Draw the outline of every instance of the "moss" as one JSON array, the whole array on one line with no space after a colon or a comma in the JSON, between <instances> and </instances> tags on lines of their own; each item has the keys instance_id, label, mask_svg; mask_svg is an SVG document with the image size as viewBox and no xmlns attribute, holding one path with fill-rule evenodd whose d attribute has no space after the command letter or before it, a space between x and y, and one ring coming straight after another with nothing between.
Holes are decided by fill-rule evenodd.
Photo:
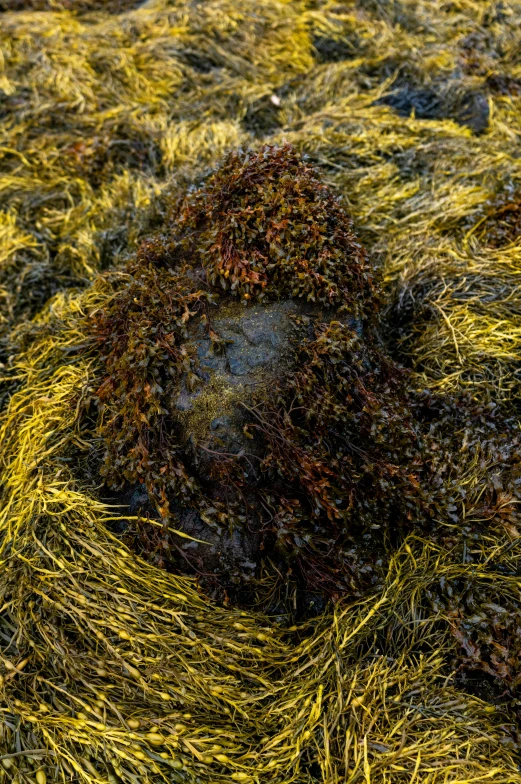
<instances>
[{"instance_id":1,"label":"moss","mask_svg":"<svg viewBox=\"0 0 521 784\"><path fill-rule=\"evenodd\" d=\"M186 432L196 439L202 439L209 429L211 422L220 416L225 416L233 412L237 404L245 394L242 385L231 386L222 377L213 375L210 381L194 399L192 409L181 415L181 420L185 420Z\"/></svg>"}]
</instances>

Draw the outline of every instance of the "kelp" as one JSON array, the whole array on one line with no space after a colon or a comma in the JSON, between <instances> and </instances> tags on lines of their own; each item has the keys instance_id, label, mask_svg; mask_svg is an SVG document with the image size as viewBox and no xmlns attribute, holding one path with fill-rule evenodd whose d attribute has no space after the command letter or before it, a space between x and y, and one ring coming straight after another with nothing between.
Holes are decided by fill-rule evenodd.
<instances>
[{"instance_id":1,"label":"kelp","mask_svg":"<svg viewBox=\"0 0 521 784\"><path fill-rule=\"evenodd\" d=\"M2 419L2 755L5 781L190 781L363 782L520 781L516 731L519 581L516 451L510 445L517 427L519 348L519 237L489 243L495 213L519 191L519 2L471 2L258 2L254 14L230 1L204 3L155 2L113 17L99 10L81 17L67 11L1 14L1 301L5 403ZM461 428L454 477L462 492L452 494L435 538L414 532L387 543L378 586L292 628L260 613L218 606L200 592L194 580L162 571L134 554L110 531L111 519L122 513L100 501L94 480L77 472L78 453L90 454L92 435L78 414L98 379L93 357L85 356L85 315L108 303L114 291L96 278L101 269L120 268L164 221L171 199L216 166L224 153L268 138L271 145L289 142L319 168L328 185L343 196L361 242L382 271L387 302L383 331L390 350L413 371L410 385L446 400L463 390L490 418L500 437L482 449L482 419ZM506 696L491 704L465 691L453 670L462 667L497 677ZM400 114L380 99L404 89L436 96L436 110L421 118L412 100ZM486 125L476 133L450 113L476 93L487 101Z\"/></svg>"}]
</instances>

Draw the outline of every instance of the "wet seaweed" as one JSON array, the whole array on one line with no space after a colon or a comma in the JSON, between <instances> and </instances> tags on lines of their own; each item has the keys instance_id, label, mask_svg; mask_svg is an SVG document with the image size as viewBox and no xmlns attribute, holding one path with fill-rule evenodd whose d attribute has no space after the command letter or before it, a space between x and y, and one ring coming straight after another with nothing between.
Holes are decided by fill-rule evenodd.
<instances>
[{"instance_id":1,"label":"wet seaweed","mask_svg":"<svg viewBox=\"0 0 521 784\"><path fill-rule=\"evenodd\" d=\"M5 781L152 782L160 781L387 782L519 782L519 698L516 677L520 562L516 439L519 404L519 243L488 242L496 227L493 213L519 191L520 97L518 93L521 9L518 2L284 2L261 0L251 15L231 2L183 3L157 1L116 17L100 11L82 16L67 11L2 13L0 226L2 363L1 638L2 702L1 771ZM192 579L167 572L135 554L109 528L130 515L103 502L89 461L97 446L92 420L78 412L99 381L97 360L86 355L85 315L108 305L143 240L165 224L168 206L190 182L198 185L230 150L264 141L280 146L289 142L319 169L329 188L342 195L368 257L381 268L386 300L381 347L409 365L408 392L426 390L413 411L424 432L455 460L439 475L442 487L450 475L452 491L430 531L402 533L386 541L378 581L365 593L339 602L295 629L273 616L214 603ZM402 75L419 88L433 84L487 97L488 125L479 135L450 118L405 116L378 102ZM356 43L351 57L320 61L319 39ZM276 123L251 130L244 118L267 99L276 110ZM54 285L26 306L27 280L36 281L43 265ZM112 283L97 277L107 267L114 269ZM477 671L484 686L468 686Z\"/></svg>"}]
</instances>

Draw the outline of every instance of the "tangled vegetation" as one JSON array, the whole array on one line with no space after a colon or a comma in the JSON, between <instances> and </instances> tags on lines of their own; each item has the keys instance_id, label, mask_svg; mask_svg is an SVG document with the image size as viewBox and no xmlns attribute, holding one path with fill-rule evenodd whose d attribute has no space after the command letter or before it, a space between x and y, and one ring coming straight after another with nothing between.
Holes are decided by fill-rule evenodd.
<instances>
[{"instance_id":1,"label":"tangled vegetation","mask_svg":"<svg viewBox=\"0 0 521 784\"><path fill-rule=\"evenodd\" d=\"M0 0L0 11L68 11L78 13L88 13L102 10L105 13L111 13L118 14L137 7L141 4L142 0Z\"/></svg>"},{"instance_id":2,"label":"tangled vegetation","mask_svg":"<svg viewBox=\"0 0 521 784\"><path fill-rule=\"evenodd\" d=\"M186 200L173 226L174 238L179 231L183 256L191 257L203 267L210 285L220 284L222 288L238 294L247 300L254 299L293 297L349 311L355 317L367 317L377 304L374 275L363 250L352 231L352 221L310 166L303 163L289 144L280 148L265 146L258 153L232 154L202 188Z\"/></svg>"},{"instance_id":3,"label":"tangled vegetation","mask_svg":"<svg viewBox=\"0 0 521 784\"><path fill-rule=\"evenodd\" d=\"M511 245L515 245L521 233L521 197L518 193L504 195L500 202L492 205L481 222L472 227L472 233L479 233L481 240L491 248L500 248Z\"/></svg>"},{"instance_id":4,"label":"tangled vegetation","mask_svg":"<svg viewBox=\"0 0 521 784\"><path fill-rule=\"evenodd\" d=\"M67 9L1 12L0 316L2 377L0 553L1 707L0 774L5 782L272 782L282 784L499 782L519 784L519 640L521 636L518 415L521 324L519 293L520 240L514 213L521 177L518 154L521 123L520 2L404 0L395 3L260 0L251 14L232 0L151 0L118 16L98 9L83 16ZM289 459L269 427L270 408L245 413L267 471L293 492L267 535L276 538L311 580L318 557L321 588L329 593L335 569L326 539L345 525L349 481L339 507L327 471L303 487L289 476L294 465L305 478L305 459L337 450L359 495L348 516L358 547L345 540L343 597L309 622L216 603L189 577L166 571L131 550L112 527L133 517L102 498L97 461L110 406L125 390L112 388L100 423L95 404L111 345L92 345L92 325L132 291L162 311L176 314L169 297L167 254L187 254L175 270L183 297L199 290L190 271L205 268L210 277L186 322L172 327L181 336L222 302L274 297L275 280L228 221L232 214L212 212L213 229L226 229L237 250L229 267L206 233L205 213L218 208L217 190L228 171L248 165L232 151L252 147L253 160L264 145L305 155L309 173L342 197L366 256L345 223L350 257L381 269L384 307L379 343L373 333L371 306L351 323L326 302L330 293L368 285L363 276L321 284L295 352L295 372L280 378L280 403L299 394L313 416L272 425L294 441ZM368 457L326 439L338 379L346 388L361 384L342 426L372 446ZM394 491L380 498L363 484L373 473ZM362 497L382 515L383 528L373 530ZM328 259L337 246L324 242L321 274L329 282ZM136 466L109 463L115 482ZM188 489L195 504L206 494L194 485ZM148 524L164 536L163 523L151 516ZM314 553L297 537L310 531ZM207 255L191 257L208 236ZM313 288L304 275L302 303ZM402 422L399 443L388 436ZM171 466L186 465L180 450ZM292 279L293 266L275 283Z\"/></svg>"},{"instance_id":5,"label":"tangled vegetation","mask_svg":"<svg viewBox=\"0 0 521 784\"><path fill-rule=\"evenodd\" d=\"M164 235L143 243L128 270L128 280L104 308L95 311L91 328L104 361L104 375L92 399L100 403L99 431L106 447L102 473L112 487L127 482L144 484L163 519L172 521L171 502L194 508L210 524L224 519L236 526L261 505L274 524L262 526L266 534L280 530L282 539L309 542L312 556L314 536L302 521L309 520L321 528L322 549L333 550L340 530L327 533L323 522L348 521L363 507L359 500L368 494L362 476L378 495L389 495L391 486L402 488L393 494L389 506L410 495L405 489L417 480L405 477L410 468L391 464L400 451L406 461L414 434L406 422L402 390L398 391L397 371L371 348L375 337L360 338L359 332L373 322L379 294L372 270L351 229L351 221L339 203L290 146L261 148L257 153L232 154L206 184L187 197ZM287 371L273 381L269 403L252 389L242 404L249 413L243 425L261 467L248 497L249 456L242 449L233 454L224 451L207 476L191 473L180 433L183 424L172 402L185 390L204 389L207 377L188 339L193 321L202 321L214 351L226 351L225 340L215 330L215 313L233 298L265 302L290 298L326 308L309 315L296 316L298 344L294 350L298 372ZM367 505L366 516L375 515L375 507ZM337 590L341 590L342 577L336 577ZM197 446L208 451L210 442Z\"/></svg>"},{"instance_id":6,"label":"tangled vegetation","mask_svg":"<svg viewBox=\"0 0 521 784\"><path fill-rule=\"evenodd\" d=\"M451 400L407 389L409 377L379 349L375 328L379 291L364 251L351 230L351 219L309 165L302 161L290 145L231 154L208 180L173 208L165 233L144 242L131 262L122 288L92 316L95 350L104 363L102 379L87 404L98 404L98 432L105 446L101 474L112 488L143 484L164 523L180 530L184 510L193 510L209 525L261 529L258 557L281 559L280 571L291 564L305 586L335 596L383 580L382 536L396 538L413 526L426 532L457 507L461 466L457 458L462 430L480 425L479 447L485 460L502 447L505 465L517 447L517 439L497 433L497 418L468 399ZM190 339L193 322L202 322L214 352L226 352L226 339L216 332L215 315L233 298L265 302L289 298L324 307L296 318L294 360L271 381L270 390L248 389L240 424L251 440L247 453L240 443L233 453L216 443L210 431L198 436L196 447L219 458L196 471L191 458L194 436L182 438L183 419L172 402L189 389L197 400L211 382ZM179 572L191 558L185 552L172 566ZM157 543L165 560L167 547L164 535ZM260 462L251 480L251 457ZM226 384L215 392L220 399L225 396Z\"/></svg>"}]
</instances>

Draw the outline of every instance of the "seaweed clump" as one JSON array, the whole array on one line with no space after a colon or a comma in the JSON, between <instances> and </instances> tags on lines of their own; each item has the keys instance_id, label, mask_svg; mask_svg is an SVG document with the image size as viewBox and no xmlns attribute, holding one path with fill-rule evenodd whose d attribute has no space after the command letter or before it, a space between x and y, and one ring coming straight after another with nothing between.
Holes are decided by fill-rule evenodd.
<instances>
[{"instance_id":1,"label":"seaweed clump","mask_svg":"<svg viewBox=\"0 0 521 784\"><path fill-rule=\"evenodd\" d=\"M352 231L352 222L339 201L320 179L316 170L303 161L295 149L288 144L279 147L266 145L258 152L232 153L218 170L197 190L184 201L179 217L173 223L174 242L179 237L179 249L184 259L195 254L194 263L203 267L208 283L247 299L255 299L293 297L340 308L367 317L378 297L375 275L364 250Z\"/></svg>"},{"instance_id":2,"label":"seaweed clump","mask_svg":"<svg viewBox=\"0 0 521 784\"><path fill-rule=\"evenodd\" d=\"M259 538L259 554L289 562L307 586L330 595L375 581L381 535L407 529L413 521L429 520L447 500L441 477L448 464L424 458L436 450L436 401L407 391L407 375L382 352L374 325L380 297L376 275L341 203L290 145L231 154L211 176L173 207L166 232L143 243L110 303L93 314L90 327L102 354L103 374L94 397L99 406L98 431L103 447L102 475L111 488L143 487L161 520L179 530L197 514L202 522L198 537L243 527ZM221 331L222 314L246 303L267 308L274 302L293 302L290 358L268 372L264 366L251 385L237 384L227 352L232 340ZM184 409L203 405L213 412L204 428L194 431ZM224 356L224 371L203 364L204 340L214 356ZM219 436L219 408L239 435L234 439ZM205 571L196 543L182 558ZM172 545L162 537L163 550Z\"/></svg>"},{"instance_id":3,"label":"seaweed clump","mask_svg":"<svg viewBox=\"0 0 521 784\"><path fill-rule=\"evenodd\" d=\"M352 506L356 474L337 488L336 471L349 472L351 441L346 439L346 412L352 408L351 425L364 440L379 417L363 413L376 405L372 400L375 372L382 373L383 384L394 383L365 349L361 333L370 327L379 298L379 288L365 252L352 231L352 222L340 203L290 145L232 154L214 174L173 208L167 232L143 243L127 271L125 282L106 306L92 315L91 329L101 349L104 373L94 397L99 404L98 430L105 448L101 473L110 487L143 486L161 519L179 524L196 510L206 524L228 527L247 524L285 542L293 525L292 547L304 545L305 520L331 524L344 518ZM236 406L235 419L250 448L223 449L219 441L205 442L200 433L186 431L186 413L177 401L190 398L199 408L213 391L216 399L208 408L217 415L227 399L237 400L237 387L229 394L230 373L223 379L203 366L194 334L202 332L214 355L227 353L227 340L215 330L224 308L249 302L267 306L278 301L295 301L291 356L281 370L247 388ZM194 470L194 450L216 456ZM331 530L325 548L332 549Z\"/></svg>"},{"instance_id":4,"label":"seaweed clump","mask_svg":"<svg viewBox=\"0 0 521 784\"><path fill-rule=\"evenodd\" d=\"M518 192L513 194L510 198L503 197L502 200L491 208L485 217L476 228L478 234L488 247L499 249L507 246L518 241L521 237L521 193Z\"/></svg>"}]
</instances>

